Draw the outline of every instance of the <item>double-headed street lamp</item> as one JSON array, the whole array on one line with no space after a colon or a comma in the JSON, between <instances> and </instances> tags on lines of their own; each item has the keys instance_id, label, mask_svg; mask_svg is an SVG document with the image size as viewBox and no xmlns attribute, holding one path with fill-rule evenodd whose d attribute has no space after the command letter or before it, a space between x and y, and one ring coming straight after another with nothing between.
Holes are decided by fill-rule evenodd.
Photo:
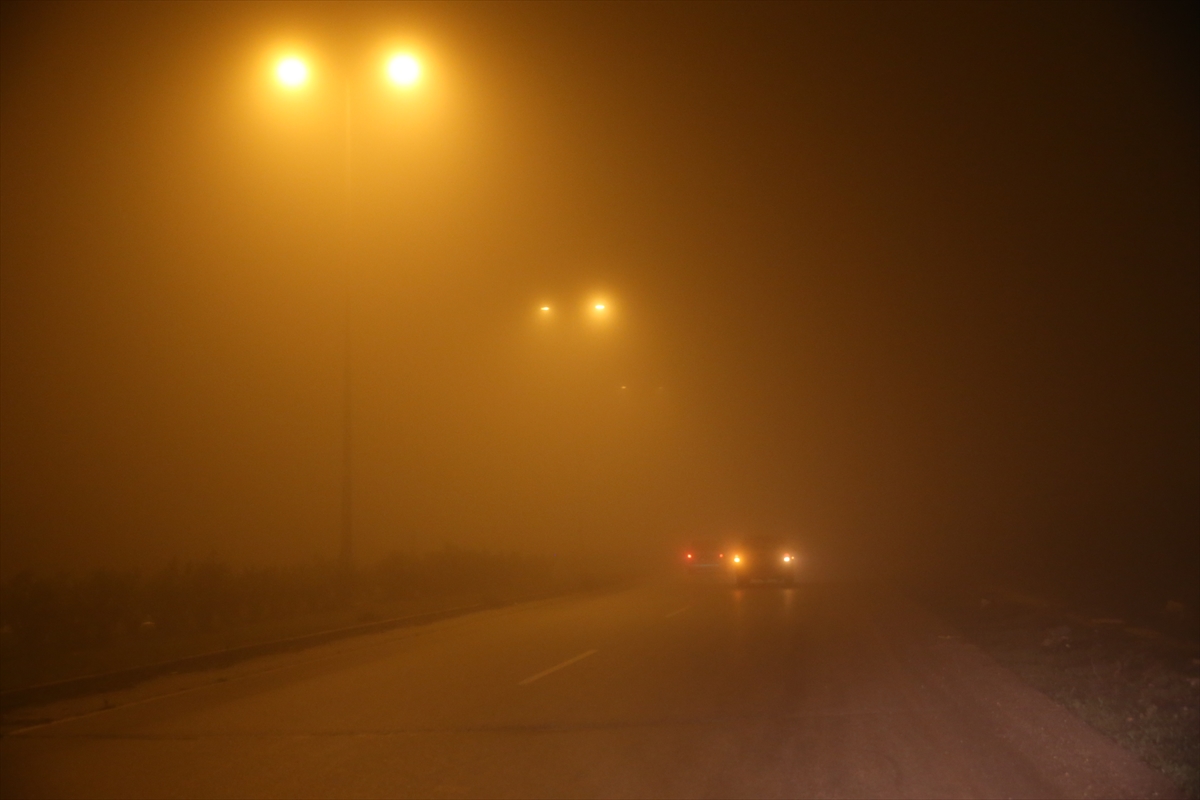
<instances>
[{"instance_id":1,"label":"double-headed street lamp","mask_svg":"<svg viewBox=\"0 0 1200 800\"><path fill-rule=\"evenodd\" d=\"M404 88L415 86L421 78L422 70L420 63L413 55L406 53L399 53L391 56L385 63L384 72L391 83ZM289 89L300 89L308 84L311 73L308 63L300 56L288 56L279 60L276 66L276 77L283 86Z\"/></svg>"},{"instance_id":2,"label":"double-headed street lamp","mask_svg":"<svg viewBox=\"0 0 1200 800\"><path fill-rule=\"evenodd\" d=\"M342 428L343 460L339 560L344 569L351 565L353 554L353 428L351 291L352 269L351 245L352 227L352 184L353 94L349 78L343 84L345 122L342 143L345 188L344 192L345 240L343 339L344 343L343 394L343 423ZM413 54L401 52L394 53L384 60L381 72L385 81L401 89L413 88L422 78L422 65ZM281 87L290 92L298 92L308 88L313 71L305 59L296 55L288 55L276 61L274 74Z\"/></svg>"},{"instance_id":3,"label":"double-headed street lamp","mask_svg":"<svg viewBox=\"0 0 1200 800\"><path fill-rule=\"evenodd\" d=\"M595 300L587 302L584 306L585 314L595 319L602 319L608 316L609 308L607 301ZM544 318L549 318L552 313L552 307L549 305L542 305L538 307L539 314Z\"/></svg>"}]
</instances>

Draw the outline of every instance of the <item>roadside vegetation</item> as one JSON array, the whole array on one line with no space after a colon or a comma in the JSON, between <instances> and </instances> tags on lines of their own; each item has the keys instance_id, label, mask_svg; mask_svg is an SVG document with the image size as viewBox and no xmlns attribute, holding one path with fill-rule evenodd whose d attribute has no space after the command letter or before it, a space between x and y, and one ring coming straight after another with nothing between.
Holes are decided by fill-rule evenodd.
<instances>
[{"instance_id":1,"label":"roadside vegetation","mask_svg":"<svg viewBox=\"0 0 1200 800\"><path fill-rule=\"evenodd\" d=\"M1144 603L1093 604L1083 600L1067 601L995 587L987 591L961 591L930 598L931 606L966 637L1037 689L1050 696L1174 781L1189 798L1200 798L1200 645L1195 634L1194 609L1174 600L1152 609Z\"/></svg>"},{"instance_id":2,"label":"roadside vegetation","mask_svg":"<svg viewBox=\"0 0 1200 800\"><path fill-rule=\"evenodd\" d=\"M285 567L236 569L223 562L173 563L153 573L102 571L71 575L16 574L0 584L0 691L159 662L222 649L292 637L367 622L482 603L499 604L597 586L609 579L579 563L550 558L446 548L428 553L396 553L375 564L349 572L332 563L316 562Z\"/></svg>"}]
</instances>

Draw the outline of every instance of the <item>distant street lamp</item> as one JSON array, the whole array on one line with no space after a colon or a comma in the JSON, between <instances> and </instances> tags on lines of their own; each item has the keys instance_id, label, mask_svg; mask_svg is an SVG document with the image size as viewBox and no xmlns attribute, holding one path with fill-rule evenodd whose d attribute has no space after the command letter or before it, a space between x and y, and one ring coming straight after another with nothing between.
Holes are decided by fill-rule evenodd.
<instances>
[{"instance_id":1,"label":"distant street lamp","mask_svg":"<svg viewBox=\"0 0 1200 800\"><path fill-rule=\"evenodd\" d=\"M346 240L345 245L343 338L344 342L343 389L343 462L339 561L345 569L352 564L353 551L353 408L351 300L352 294L352 261L351 250L353 204L352 187L353 95L348 77L343 83L344 119L342 146L344 167L344 205ZM421 64L412 54L396 53L386 60L383 72L389 82L400 88L411 88L419 82L422 74ZM292 55L280 59L276 65L275 75L279 83L287 90L300 90L309 84L310 68L302 58Z\"/></svg>"}]
</instances>

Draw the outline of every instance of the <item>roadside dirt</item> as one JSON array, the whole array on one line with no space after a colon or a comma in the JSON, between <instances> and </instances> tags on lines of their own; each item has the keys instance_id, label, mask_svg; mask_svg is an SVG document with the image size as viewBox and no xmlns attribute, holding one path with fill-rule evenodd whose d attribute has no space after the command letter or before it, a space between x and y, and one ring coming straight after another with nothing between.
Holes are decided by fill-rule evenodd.
<instances>
[{"instance_id":1,"label":"roadside dirt","mask_svg":"<svg viewBox=\"0 0 1200 800\"><path fill-rule=\"evenodd\" d=\"M1114 615L1090 613L1087 608L1009 589L993 588L927 598L927 605L960 633L1010 670L1134 754L1172 781L1188 798L1200 798L1200 643L1168 634L1142 621Z\"/></svg>"}]
</instances>

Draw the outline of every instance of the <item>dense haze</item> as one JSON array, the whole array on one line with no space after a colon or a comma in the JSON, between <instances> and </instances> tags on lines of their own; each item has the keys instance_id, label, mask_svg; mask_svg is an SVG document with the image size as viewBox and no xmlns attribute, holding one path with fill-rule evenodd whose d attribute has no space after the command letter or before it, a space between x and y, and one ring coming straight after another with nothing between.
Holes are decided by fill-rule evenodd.
<instances>
[{"instance_id":1,"label":"dense haze","mask_svg":"<svg viewBox=\"0 0 1200 800\"><path fill-rule=\"evenodd\" d=\"M338 554L341 467L343 276L351 274L355 555L366 562L396 549L460 546L654 558L688 536L763 532L795 534L819 562L846 568L1053 569L1180 582L1200 569L1200 162L1193 16L1103 4L491 5L79 4L4 8L2 125L2 571L156 566L176 556L269 564ZM425 59L427 80L407 94L380 86L379 57L397 43ZM272 60L291 47L315 59L312 91L287 95L271 82ZM337 69L354 88L350 235L346 235L344 121Z\"/></svg>"}]
</instances>

